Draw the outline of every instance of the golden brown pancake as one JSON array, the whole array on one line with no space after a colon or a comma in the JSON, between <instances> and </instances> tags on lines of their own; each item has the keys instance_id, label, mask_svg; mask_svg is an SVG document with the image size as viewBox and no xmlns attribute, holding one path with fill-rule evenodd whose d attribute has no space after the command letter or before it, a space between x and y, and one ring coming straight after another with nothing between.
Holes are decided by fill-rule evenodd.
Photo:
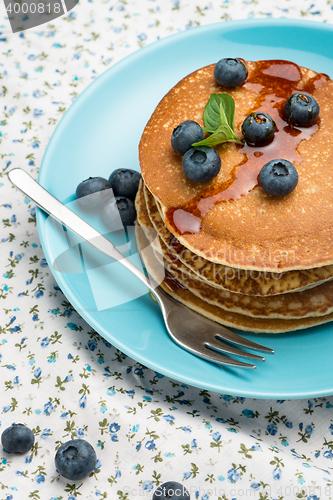
<instances>
[{"instance_id":1,"label":"golden brown pancake","mask_svg":"<svg viewBox=\"0 0 333 500\"><path fill-rule=\"evenodd\" d=\"M159 239L154 236L154 229L149 218L145 203L145 199L141 189L141 196L137 195L136 200L137 220L154 250L155 254L159 260L159 253L163 256L164 267L174 279L173 283L184 289L185 288L193 294L209 304L224 309L225 311L237 313L253 317L290 319L322 316L333 313L333 280L304 291L278 295L273 297L250 297L246 295L231 292L213 287L201 280L176 258L174 254L171 255L164 243L160 239L157 248L153 242Z\"/></svg>"},{"instance_id":2,"label":"golden brown pancake","mask_svg":"<svg viewBox=\"0 0 333 500\"><path fill-rule=\"evenodd\" d=\"M329 314L325 316L286 320L277 318L271 319L253 318L245 315L226 311L213 305L209 304L193 294L188 290L177 285L174 280L167 277L160 285L163 290L177 300L191 309L214 321L223 325L245 331L256 333L282 333L311 327L332 321L333 317L333 313ZM149 243L145 237L144 231L136 231L136 236L138 248L145 266L149 274L158 281L155 275L155 270L158 276L159 271L154 266L154 259L145 258L142 251ZM141 227L137 220L136 229Z\"/></svg>"},{"instance_id":3,"label":"golden brown pancake","mask_svg":"<svg viewBox=\"0 0 333 500\"><path fill-rule=\"evenodd\" d=\"M232 292L255 296L271 296L294 291L301 291L329 280L333 279L333 265L304 270L295 270L282 273L259 272L233 268L225 266L207 260L202 257L195 254L181 244L178 240L166 227L162 219L154 198L147 188L142 185L139 188L138 203L142 197L144 192L146 207L150 221L157 232L161 240L168 249L169 254L175 256L171 259L174 263L177 259L187 268L182 268L184 273L188 267L188 273L190 273L198 279L214 287L228 290Z\"/></svg>"},{"instance_id":4,"label":"golden brown pancake","mask_svg":"<svg viewBox=\"0 0 333 500\"><path fill-rule=\"evenodd\" d=\"M333 142L330 137L333 126L333 82L326 76L284 61L246 62L249 73L247 80L243 85L234 89L227 89L217 84L213 75L214 65L207 66L185 77L159 103L143 133L139 148L140 165L144 182L162 208L162 214L168 230L178 238L182 245L203 258L226 266L265 271L287 271L333 265L333 218L332 214L333 192ZM174 128L185 120L194 120L203 126L203 110L211 94L225 92L233 96L236 104L235 117L235 131L241 138L241 125L246 116L253 111L268 112L277 124L278 130L271 145L262 147L239 146L233 143L225 143L214 147L221 157L222 166L219 174L208 183L195 183L186 177L181 167L182 157L171 148L171 135ZM257 176L262 167L268 160L282 158L292 161L298 171L299 181L294 191L285 197L274 197L267 194L258 185ZM283 118L283 107L288 96L297 89L313 94L320 106L320 115L313 126L300 129L291 128Z\"/></svg>"}]
</instances>

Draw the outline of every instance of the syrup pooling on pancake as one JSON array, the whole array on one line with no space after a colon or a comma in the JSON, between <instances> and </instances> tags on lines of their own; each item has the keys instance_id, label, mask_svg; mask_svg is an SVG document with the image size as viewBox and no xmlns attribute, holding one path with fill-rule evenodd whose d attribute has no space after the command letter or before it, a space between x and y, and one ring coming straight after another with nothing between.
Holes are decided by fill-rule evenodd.
<instances>
[{"instance_id":1,"label":"syrup pooling on pancake","mask_svg":"<svg viewBox=\"0 0 333 500\"><path fill-rule=\"evenodd\" d=\"M242 159L233 169L229 178L221 184L208 188L203 187L202 191L193 199L181 207L169 208L166 215L167 221L178 234L198 233L201 228L202 219L212 208L216 203L234 201L247 194L258 185L258 175L263 165L277 158L284 158L295 164L300 164L303 160L297 149L302 140L310 138L320 128L320 118L313 126L300 129L288 125L284 117L284 105L287 98L301 89L297 87L302 77L300 69L296 64L288 61L273 60L271 61L259 61L256 65L255 69L244 84L245 88L258 94L254 107L249 112L261 112L269 114L275 122L277 127L273 141L269 144L264 146L251 146L246 144L242 146L236 146L242 155ZM310 94L323 85L330 78L324 74L318 74L314 77L309 79L303 86L301 90Z\"/></svg>"}]
</instances>

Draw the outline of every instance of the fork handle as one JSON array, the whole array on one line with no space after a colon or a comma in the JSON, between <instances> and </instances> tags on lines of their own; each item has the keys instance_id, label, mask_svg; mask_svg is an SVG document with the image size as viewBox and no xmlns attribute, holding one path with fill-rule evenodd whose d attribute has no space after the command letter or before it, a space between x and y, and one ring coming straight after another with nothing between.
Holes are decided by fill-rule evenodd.
<instances>
[{"instance_id":1,"label":"fork handle","mask_svg":"<svg viewBox=\"0 0 333 500\"><path fill-rule=\"evenodd\" d=\"M20 168L15 168L8 172L8 176L11 182L18 188L41 209L53 217L95 248L116 260L130 271L147 286L149 290L156 296L159 294L155 290L157 284L151 280L138 268L130 261L123 256L109 240L52 195L46 190L26 172Z\"/></svg>"}]
</instances>

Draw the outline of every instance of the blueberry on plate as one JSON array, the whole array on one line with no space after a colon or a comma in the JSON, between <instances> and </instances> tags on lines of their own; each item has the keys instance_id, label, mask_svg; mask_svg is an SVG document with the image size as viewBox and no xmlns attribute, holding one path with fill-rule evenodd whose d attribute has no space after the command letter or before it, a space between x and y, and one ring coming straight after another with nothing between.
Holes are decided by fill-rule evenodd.
<instances>
[{"instance_id":1,"label":"blueberry on plate","mask_svg":"<svg viewBox=\"0 0 333 500\"><path fill-rule=\"evenodd\" d=\"M298 173L294 165L289 161L282 159L276 159L270 161L263 166L259 174L259 184L265 192L271 195L281 197L290 194L295 188L298 182Z\"/></svg>"},{"instance_id":2,"label":"blueberry on plate","mask_svg":"<svg viewBox=\"0 0 333 500\"><path fill-rule=\"evenodd\" d=\"M248 72L246 65L239 59L227 58L219 60L214 69L214 75L216 82L223 86L231 88L236 87L243 84L247 78Z\"/></svg>"},{"instance_id":3,"label":"blueberry on plate","mask_svg":"<svg viewBox=\"0 0 333 500\"><path fill-rule=\"evenodd\" d=\"M204 139L204 134L202 129L200 125L196 122L192 120L186 120L178 125L172 132L171 140L171 144L174 150L178 153L182 155L191 148L192 144L196 142L199 142Z\"/></svg>"},{"instance_id":4,"label":"blueberry on plate","mask_svg":"<svg viewBox=\"0 0 333 500\"><path fill-rule=\"evenodd\" d=\"M247 144L256 146L259 145L264 145L268 143L273 137L276 129L276 125L273 119L267 113L259 112L253 112L248 115L243 122L242 127L242 132L245 140Z\"/></svg>"},{"instance_id":5,"label":"blueberry on plate","mask_svg":"<svg viewBox=\"0 0 333 500\"><path fill-rule=\"evenodd\" d=\"M2 432L1 438L1 442L3 447L6 452L11 453L24 453L28 451L32 448L35 439L32 430L28 427L23 424L13 424Z\"/></svg>"},{"instance_id":6,"label":"blueberry on plate","mask_svg":"<svg viewBox=\"0 0 333 500\"><path fill-rule=\"evenodd\" d=\"M205 183L211 180L219 173L221 166L221 160L219 154L212 148L205 146L196 148L192 148L187 151L183 157L182 163L182 167L185 174L192 181Z\"/></svg>"},{"instance_id":7,"label":"blueberry on plate","mask_svg":"<svg viewBox=\"0 0 333 500\"><path fill-rule=\"evenodd\" d=\"M76 191L76 196L79 202L82 206L91 207L95 207L104 203L105 203L112 193L112 188L111 184L107 179L100 177L90 177L83 181L77 186Z\"/></svg>"},{"instance_id":8,"label":"blueberry on plate","mask_svg":"<svg viewBox=\"0 0 333 500\"><path fill-rule=\"evenodd\" d=\"M121 219L123 226L133 225L136 218L136 213L135 206L132 200L122 196L116 196L115 200ZM114 213L114 200L113 200L106 204L102 212L102 218L107 227L112 227L113 223Z\"/></svg>"},{"instance_id":9,"label":"blueberry on plate","mask_svg":"<svg viewBox=\"0 0 333 500\"><path fill-rule=\"evenodd\" d=\"M62 445L60 447L57 451L55 457L55 465L58 472L67 479L74 480L79 480L89 475L94 470L97 460L94 448L84 439L76 439L68 441Z\"/></svg>"},{"instance_id":10,"label":"blueberry on plate","mask_svg":"<svg viewBox=\"0 0 333 500\"><path fill-rule=\"evenodd\" d=\"M319 105L317 101L314 97L306 93L301 92L290 95L287 100L285 106L285 115L287 122L295 126L304 127L311 126L316 120L319 115Z\"/></svg>"},{"instance_id":11,"label":"blueberry on plate","mask_svg":"<svg viewBox=\"0 0 333 500\"><path fill-rule=\"evenodd\" d=\"M130 199L134 201L138 188L141 177L140 173L136 171L131 169L119 168L112 172L109 178L109 182L110 182L115 196L123 196Z\"/></svg>"},{"instance_id":12,"label":"blueberry on plate","mask_svg":"<svg viewBox=\"0 0 333 500\"><path fill-rule=\"evenodd\" d=\"M173 481L169 481L160 485L155 491L153 495L153 500L190 500L190 495L187 489L181 483Z\"/></svg>"}]
</instances>

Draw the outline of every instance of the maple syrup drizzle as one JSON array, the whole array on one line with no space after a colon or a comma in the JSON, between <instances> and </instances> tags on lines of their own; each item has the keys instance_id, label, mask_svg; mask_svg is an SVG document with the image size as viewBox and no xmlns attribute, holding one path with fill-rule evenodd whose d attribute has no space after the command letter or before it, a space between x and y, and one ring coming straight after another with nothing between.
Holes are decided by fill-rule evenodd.
<instances>
[{"instance_id":1,"label":"maple syrup drizzle","mask_svg":"<svg viewBox=\"0 0 333 500\"><path fill-rule=\"evenodd\" d=\"M167 212L168 221L178 234L198 233L201 229L202 219L216 203L234 201L247 194L258 185L258 176L263 165L272 160L280 158L288 160L294 163L302 163L302 158L296 149L302 140L310 138L320 128L320 118L310 127L296 128L289 125L284 118L284 107L286 99L293 93L303 91L311 94L329 80L329 76L322 73L318 74L307 82L302 89L296 88L302 76L299 66L292 62L280 60L271 60L267 61L259 61L254 71L243 85L246 89L257 92L258 96L254 106L249 112L263 112L269 114L276 123L276 131L272 142L264 146L251 146L247 144L238 147L243 156L242 160L234 167L229 180L211 188L204 188L201 193L182 207L170 208Z\"/></svg>"}]
</instances>

